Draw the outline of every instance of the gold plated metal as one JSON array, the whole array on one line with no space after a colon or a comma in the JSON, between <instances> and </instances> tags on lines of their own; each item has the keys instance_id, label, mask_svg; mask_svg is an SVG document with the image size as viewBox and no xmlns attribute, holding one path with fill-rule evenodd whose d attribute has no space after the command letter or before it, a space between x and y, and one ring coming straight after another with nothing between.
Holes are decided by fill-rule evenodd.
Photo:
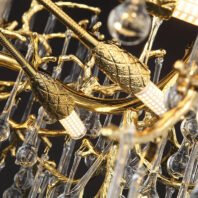
<instances>
[{"instance_id":1,"label":"gold plated metal","mask_svg":"<svg viewBox=\"0 0 198 198\"><path fill-rule=\"evenodd\" d=\"M42 105L49 114L51 116L59 120L67 116L73 111L74 107L74 102L72 98L68 95L66 91L64 91L64 95L61 90L64 90L64 86L58 81L55 80L49 76L43 73L36 72L36 71L25 59L16 49L3 34L4 33L0 32L0 42L16 59L19 63L24 71L28 76L30 79L31 85L34 92L37 98L38 98Z\"/></svg>"},{"instance_id":2,"label":"gold plated metal","mask_svg":"<svg viewBox=\"0 0 198 198\"><path fill-rule=\"evenodd\" d=\"M177 1L179 0L146 0L147 9L151 15L158 16L159 18L166 19L170 19L168 18L172 17L173 12L177 4Z\"/></svg>"},{"instance_id":3,"label":"gold plated metal","mask_svg":"<svg viewBox=\"0 0 198 198\"><path fill-rule=\"evenodd\" d=\"M60 20L64 24L76 34L81 42L90 49L91 49L95 58L96 63L100 69L102 71L115 83L119 85L122 89L128 93L132 94L139 91L149 82L150 78L150 72L147 67L147 66L142 63L135 57L119 47L114 44L101 42L97 40L86 31L82 28L70 17L64 12L54 3L50 0L38 0L42 4Z\"/></svg>"}]
</instances>

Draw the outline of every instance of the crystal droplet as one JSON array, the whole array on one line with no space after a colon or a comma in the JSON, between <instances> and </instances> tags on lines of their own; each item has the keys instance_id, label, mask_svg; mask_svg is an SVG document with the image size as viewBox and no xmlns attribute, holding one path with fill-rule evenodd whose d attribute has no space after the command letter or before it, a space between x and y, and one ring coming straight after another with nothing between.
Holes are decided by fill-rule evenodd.
<instances>
[{"instance_id":1,"label":"crystal droplet","mask_svg":"<svg viewBox=\"0 0 198 198\"><path fill-rule=\"evenodd\" d=\"M192 140L196 138L197 138L198 132L198 124L196 119L194 118L195 119L191 118L193 119L186 119L182 121L181 125L180 129L181 127L181 131L184 136L189 139Z\"/></svg>"},{"instance_id":2,"label":"crystal droplet","mask_svg":"<svg viewBox=\"0 0 198 198\"><path fill-rule=\"evenodd\" d=\"M16 155L16 159L15 163L24 167L30 167L34 165L36 163L37 159L37 150L34 146L27 144L26 145L22 145L18 150Z\"/></svg>"},{"instance_id":3,"label":"crystal droplet","mask_svg":"<svg viewBox=\"0 0 198 198\"><path fill-rule=\"evenodd\" d=\"M134 45L138 44L146 38L149 32L151 24L151 21L149 16L146 10L144 1L140 0L125 0L124 2L113 9L110 13L108 20L108 26L110 34L124 45Z\"/></svg>"},{"instance_id":4,"label":"crystal droplet","mask_svg":"<svg viewBox=\"0 0 198 198\"><path fill-rule=\"evenodd\" d=\"M180 148L176 153L169 157L168 161L167 162L167 168L170 175L176 178L178 178L183 177L185 169L189 159L188 150L186 147L187 146L184 146Z\"/></svg>"}]
</instances>

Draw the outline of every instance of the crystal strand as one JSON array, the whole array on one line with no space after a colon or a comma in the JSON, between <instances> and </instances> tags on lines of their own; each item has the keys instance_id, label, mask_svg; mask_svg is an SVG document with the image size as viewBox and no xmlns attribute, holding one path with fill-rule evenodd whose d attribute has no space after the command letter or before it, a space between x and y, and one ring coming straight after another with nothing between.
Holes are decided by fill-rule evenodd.
<instances>
[{"instance_id":1,"label":"crystal strand","mask_svg":"<svg viewBox=\"0 0 198 198\"><path fill-rule=\"evenodd\" d=\"M65 142L62 155L61 154L61 158L60 161L58 165L58 169L62 174L66 175L68 171L69 164L71 160L72 155L76 142L75 140L69 139L69 140Z\"/></svg>"},{"instance_id":2,"label":"crystal strand","mask_svg":"<svg viewBox=\"0 0 198 198\"><path fill-rule=\"evenodd\" d=\"M10 127L8 122L13 105L14 107L15 100L20 84L22 81L24 77L24 73L21 69L18 75L15 83L12 89L9 97L6 103L2 113L0 116L0 140L1 142L6 140L9 137L10 133ZM28 49L28 51L26 55L26 59L29 60L31 58L32 52L32 47L29 46Z\"/></svg>"},{"instance_id":3,"label":"crystal strand","mask_svg":"<svg viewBox=\"0 0 198 198\"><path fill-rule=\"evenodd\" d=\"M126 164L129 153L130 148L133 146L133 141L132 143L133 138L133 134L136 129L134 123L132 123L130 127L127 129L123 129L126 130L121 137L120 141L118 154L117 156L117 160L114 171L114 175L111 182L108 193L107 198L115 197L114 198L121 196L120 195L120 184L123 176L124 168Z\"/></svg>"},{"instance_id":4,"label":"crystal strand","mask_svg":"<svg viewBox=\"0 0 198 198\"><path fill-rule=\"evenodd\" d=\"M196 183L198 176L198 160L195 161L197 162L195 162L193 170L194 170L192 174L191 181L191 183Z\"/></svg>"},{"instance_id":5,"label":"crystal strand","mask_svg":"<svg viewBox=\"0 0 198 198\"><path fill-rule=\"evenodd\" d=\"M43 167L39 164L38 167L35 177L34 182L34 184L33 184L28 196L28 198L36 198L37 196L41 191L42 183L45 176L45 171ZM48 153L44 154L43 154L41 158L41 159L43 162L44 163L47 159L48 161L49 156L48 158Z\"/></svg>"},{"instance_id":6,"label":"crystal strand","mask_svg":"<svg viewBox=\"0 0 198 198\"><path fill-rule=\"evenodd\" d=\"M62 50L61 55L66 55L67 53L68 47L71 40L71 36L72 34L71 30L68 29L65 33L65 37L63 46ZM62 62L59 66L61 69L63 66L64 62ZM71 76L70 74L69 77ZM66 82L68 83L67 80ZM57 78L59 78L58 76Z\"/></svg>"},{"instance_id":7,"label":"crystal strand","mask_svg":"<svg viewBox=\"0 0 198 198\"><path fill-rule=\"evenodd\" d=\"M74 177L76 172L81 160L82 156L80 155L79 154L78 150L75 154L75 155L72 167L70 171L69 178L70 181L72 181ZM64 193L59 196L59 198L64 198L66 194L68 194L70 190L71 186L71 182L67 183L65 186Z\"/></svg>"},{"instance_id":8,"label":"crystal strand","mask_svg":"<svg viewBox=\"0 0 198 198\"><path fill-rule=\"evenodd\" d=\"M174 188L170 186L166 186L166 193L165 198L172 198L173 194L174 194L175 190Z\"/></svg>"},{"instance_id":9,"label":"crystal strand","mask_svg":"<svg viewBox=\"0 0 198 198\"><path fill-rule=\"evenodd\" d=\"M196 160L197 159L198 151L198 144L196 141L193 145L190 155L190 157L185 170L184 176L182 181L182 185L180 186L178 194L178 198L183 198L187 197L188 193L188 188L190 184L191 177L193 172L193 168Z\"/></svg>"},{"instance_id":10,"label":"crystal strand","mask_svg":"<svg viewBox=\"0 0 198 198\"><path fill-rule=\"evenodd\" d=\"M66 174L68 169L69 163L70 162L72 153L75 145L75 141L71 139L70 140L65 142L63 150L60 161L59 160L58 170L64 175ZM66 35L63 46L61 54L63 55L67 54L67 50L70 42L71 40L71 31L68 29L65 34ZM62 72L63 63L60 63L55 69L53 73L53 77L55 78L59 78L60 76L61 70ZM59 188L55 187L50 194L50 196L51 198L55 196L56 192L58 189ZM53 176L51 179L50 177L50 183L53 183L55 181ZM68 78L67 80L69 80Z\"/></svg>"},{"instance_id":11,"label":"crystal strand","mask_svg":"<svg viewBox=\"0 0 198 198\"><path fill-rule=\"evenodd\" d=\"M158 146L158 150L157 148L156 155L157 155L155 159L150 172L145 182L144 183L143 188L140 190L141 196L152 197L159 197L157 192L156 187L157 178L159 170L161 164L161 160L163 155L163 153L167 142L168 132L167 135L163 137L159 145Z\"/></svg>"},{"instance_id":12,"label":"crystal strand","mask_svg":"<svg viewBox=\"0 0 198 198\"><path fill-rule=\"evenodd\" d=\"M194 61L194 63L198 66L198 34L194 44L192 51L190 55L189 61L189 65L192 65Z\"/></svg>"},{"instance_id":13,"label":"crystal strand","mask_svg":"<svg viewBox=\"0 0 198 198\"><path fill-rule=\"evenodd\" d=\"M143 51L140 57L140 60L146 64L148 63L149 56L149 52L151 51L153 44L155 38L161 24L162 24L163 20L162 20L159 18L154 16L152 21L152 25L150 34L147 42L144 47Z\"/></svg>"},{"instance_id":14,"label":"crystal strand","mask_svg":"<svg viewBox=\"0 0 198 198\"><path fill-rule=\"evenodd\" d=\"M50 14L48 18L47 22L45 26L45 28L43 32L46 34L52 33L54 29L56 22L56 17L52 14ZM42 50L42 49L39 49L39 54L44 52Z\"/></svg>"},{"instance_id":15,"label":"crystal strand","mask_svg":"<svg viewBox=\"0 0 198 198\"><path fill-rule=\"evenodd\" d=\"M34 127L30 128L26 135L25 140L22 146L18 149L16 157L16 163L21 165L22 166L33 166L36 162L37 155L37 151L39 147L40 143L40 141L38 137L38 133L37 133L42 124L44 117L46 114L43 108L41 107L40 107L36 121L34 125ZM51 15L48 19L47 24L45 27L45 33L50 33L46 31L52 31L55 24L55 20L53 16ZM45 50L41 48L39 51L39 54L43 55L45 52ZM56 76L57 71L55 71L54 73L53 71L53 76ZM27 153L30 158L25 158L25 156ZM51 20L51 24L50 22Z\"/></svg>"},{"instance_id":16,"label":"crystal strand","mask_svg":"<svg viewBox=\"0 0 198 198\"><path fill-rule=\"evenodd\" d=\"M58 171L64 175L67 175L68 170L70 162L71 162L72 156L76 142L75 140L69 139L65 141L63 149L61 156L61 158L58 165ZM57 196L56 193L58 189L58 187L55 187L50 194L49 198L53 198L53 197ZM53 177L51 178L50 179L50 183L53 183L55 180L55 178Z\"/></svg>"},{"instance_id":17,"label":"crystal strand","mask_svg":"<svg viewBox=\"0 0 198 198\"><path fill-rule=\"evenodd\" d=\"M37 196L37 191L39 187L39 183L42 184L42 188L43 187L40 192L42 197L42 192L43 194L47 186L49 177L48 174L48 172L46 170L43 174L42 172L42 168L40 167L37 171L38 175L40 173L42 173L40 177L38 177L36 176L34 181L35 185L33 185L30 191L29 196L32 197ZM42 125L44 128L45 124L43 122L43 121L45 118L46 114L43 108L41 107L40 107L35 125L34 124L34 129L35 129L33 134L36 140L38 139L38 135L37 132ZM50 33L52 32L55 25L56 19L53 15L50 15L48 18L47 23L44 30L44 33ZM39 55L42 56L45 54L45 49L43 48L39 48ZM40 144L40 141L36 142L36 147L38 148ZM48 157L46 153L44 156L43 154L43 158L47 159ZM34 100L34 99L32 95L31 96L33 102ZM48 66L46 65L42 66L45 68ZM54 77L56 73L57 72L53 72Z\"/></svg>"},{"instance_id":18,"label":"crystal strand","mask_svg":"<svg viewBox=\"0 0 198 198\"><path fill-rule=\"evenodd\" d=\"M155 67L153 79L153 83L155 83L155 84L159 82L161 72L163 65L164 59L161 57L159 57L155 59Z\"/></svg>"},{"instance_id":19,"label":"crystal strand","mask_svg":"<svg viewBox=\"0 0 198 198\"><path fill-rule=\"evenodd\" d=\"M18 149L16 156L16 160L15 163L24 167L30 167L34 165L36 163L37 159L37 153L40 143L40 141L38 135L38 131L40 128L42 124L45 113L44 109L41 107L38 112L38 115L35 123L33 127L30 127L30 128L26 133L25 139L22 146Z\"/></svg>"},{"instance_id":20,"label":"crystal strand","mask_svg":"<svg viewBox=\"0 0 198 198\"><path fill-rule=\"evenodd\" d=\"M41 189L39 193L38 198L42 198L45 197L45 193L47 188L50 176L50 173L48 171L44 171L43 176L42 180L41 178L41 182L40 189Z\"/></svg>"},{"instance_id":21,"label":"crystal strand","mask_svg":"<svg viewBox=\"0 0 198 198\"><path fill-rule=\"evenodd\" d=\"M65 77L64 81L65 83L69 83L73 82L77 80L79 80L79 76L81 76L82 74L82 69L75 63L73 63L72 68L70 71L69 75L66 77ZM89 53L87 49L87 48L84 47L84 45L82 45L79 41L76 53L76 56L82 61L86 61L87 56L88 58ZM98 19L97 15L95 15L91 17L91 21L90 28L94 26ZM63 54L64 55L66 54L66 50ZM68 31L70 31L69 29ZM80 75L79 74L80 72Z\"/></svg>"},{"instance_id":22,"label":"crystal strand","mask_svg":"<svg viewBox=\"0 0 198 198\"><path fill-rule=\"evenodd\" d=\"M101 164L104 159L104 157L103 152L102 154L98 156L98 157L89 169L84 175L85 176L82 176L80 180L76 186L65 196L67 197L68 195L73 197L76 196L74 197L79 197L80 192L81 193L92 176Z\"/></svg>"},{"instance_id":23,"label":"crystal strand","mask_svg":"<svg viewBox=\"0 0 198 198\"><path fill-rule=\"evenodd\" d=\"M177 163L173 166L171 167L175 167L177 168L181 178L182 177L183 177L181 186L180 186L178 194L178 197L185 197L189 196L188 189L189 186L192 179L193 171L194 171L193 168L195 167L197 159L198 151L197 137L198 127L198 123L196 119L196 113L192 111L190 111L182 122L180 127L181 129L182 135L184 136L184 140L185 142L188 138L189 144L188 142L187 147L188 151L190 146L190 143L194 144L192 146L190 156L189 158L189 150L188 152L188 153L185 152L180 154L180 156L176 157L177 155L173 157L169 158L168 162L169 165L169 166L173 164L174 161L174 160L171 161L171 159L172 158L176 158L175 162ZM180 157L180 163L178 163L178 157ZM181 148L179 149L181 153ZM169 163L170 160L172 163ZM174 173L174 170L171 171ZM185 158L185 162L184 160ZM181 169L182 167L182 171Z\"/></svg>"},{"instance_id":24,"label":"crystal strand","mask_svg":"<svg viewBox=\"0 0 198 198\"><path fill-rule=\"evenodd\" d=\"M142 180L145 175L145 171L146 173L144 166L143 167L143 162L141 159L136 170L133 176L132 177L130 186L131 186L129 191L128 196L127 198L135 198L139 196L139 190L141 186Z\"/></svg>"},{"instance_id":25,"label":"crystal strand","mask_svg":"<svg viewBox=\"0 0 198 198\"><path fill-rule=\"evenodd\" d=\"M63 150L60 161L59 162L58 168L59 172L60 172L64 175L66 174L68 169L69 163L70 162L72 153L75 145L75 141L74 140L70 140L65 142ZM71 34L72 32L68 29L65 33L65 38L62 50L61 55L65 55L67 54L67 50L71 39ZM55 68L52 76L55 78L59 78L60 76L61 70L62 72L63 63L61 63ZM54 197L58 189L56 186L52 191L49 196L52 197ZM72 81L72 75L69 75L69 78L65 78L64 81L65 82L69 83L71 79ZM49 182L52 183L56 180L54 179L56 178L52 177Z\"/></svg>"}]
</instances>

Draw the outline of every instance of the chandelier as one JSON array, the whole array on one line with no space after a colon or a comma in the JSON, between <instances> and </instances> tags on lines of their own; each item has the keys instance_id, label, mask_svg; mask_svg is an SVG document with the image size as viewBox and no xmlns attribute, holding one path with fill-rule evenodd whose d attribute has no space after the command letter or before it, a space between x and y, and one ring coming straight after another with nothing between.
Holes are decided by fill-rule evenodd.
<instances>
[{"instance_id":1,"label":"chandelier","mask_svg":"<svg viewBox=\"0 0 198 198\"><path fill-rule=\"evenodd\" d=\"M1 4L0 11L0 44L1 48L0 55L0 102L1 106L0 123L0 170L1 182L4 183L3 173L12 179L12 184L4 189L0 197L7 198L66 198L88 197L103 198L152 198L163 197L194 198L198 197L198 122L197 118L198 82L198 36L185 50L185 54L181 60L177 60L171 67L171 71L164 76L163 70L169 51L162 49L154 49L154 41L163 24L175 17L176 22L182 21L197 31L198 21L198 0L120 0L111 10L105 23L100 21L100 16L104 11L88 2L82 3L63 1L41 0L31 0L30 5L24 12L20 20L8 20L11 13L17 13L14 0L0 0ZM144 46L139 55L131 53L129 49L136 49L138 45ZM106 34L101 34L106 24L112 39ZM101 4L108 3L101 0Z\"/></svg>"}]
</instances>

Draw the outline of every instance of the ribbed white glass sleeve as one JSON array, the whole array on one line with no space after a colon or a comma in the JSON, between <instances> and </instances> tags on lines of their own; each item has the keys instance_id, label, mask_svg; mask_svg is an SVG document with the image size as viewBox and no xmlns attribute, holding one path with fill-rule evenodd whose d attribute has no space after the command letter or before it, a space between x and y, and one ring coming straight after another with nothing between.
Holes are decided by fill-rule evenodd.
<instances>
[{"instance_id":1,"label":"ribbed white glass sleeve","mask_svg":"<svg viewBox=\"0 0 198 198\"><path fill-rule=\"evenodd\" d=\"M71 137L71 138L75 139L79 139L83 137L86 134L87 130L84 124L81 120L78 115L75 111L71 111L73 112L68 116L65 118L61 120L59 120L59 121L66 130Z\"/></svg>"},{"instance_id":2,"label":"ribbed white glass sleeve","mask_svg":"<svg viewBox=\"0 0 198 198\"><path fill-rule=\"evenodd\" d=\"M153 83L150 81L145 88L144 88L139 92L134 95L141 100L146 106L156 114L160 116L162 116L167 110L166 106L165 105L165 101L163 92Z\"/></svg>"},{"instance_id":3,"label":"ribbed white glass sleeve","mask_svg":"<svg viewBox=\"0 0 198 198\"><path fill-rule=\"evenodd\" d=\"M173 17L177 18L184 21L192 24L198 26L198 0L178 0L177 5L173 13Z\"/></svg>"}]
</instances>

